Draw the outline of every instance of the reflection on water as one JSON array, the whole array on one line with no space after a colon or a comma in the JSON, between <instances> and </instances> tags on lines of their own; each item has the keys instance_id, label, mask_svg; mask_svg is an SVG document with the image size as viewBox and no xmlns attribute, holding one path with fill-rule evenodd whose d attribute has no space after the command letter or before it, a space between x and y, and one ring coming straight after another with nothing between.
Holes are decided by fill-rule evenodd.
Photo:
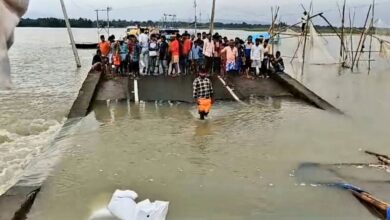
<instances>
[{"instance_id":1,"label":"reflection on water","mask_svg":"<svg viewBox=\"0 0 390 220\"><path fill-rule=\"evenodd\" d=\"M251 99L251 105L245 106L232 102L219 102L214 106L210 120L199 121L194 113L196 106L180 103L145 103L137 105L120 102L103 103L96 105L91 116L83 120L84 127L77 130L78 135L67 138L67 146L81 145L71 148L39 196L30 218L34 220L65 219L87 219L92 212L104 206L115 189L131 189L139 192L141 199L146 198L166 200L171 201L169 219L321 219L338 218L373 219L349 194L325 189L300 186L290 174L303 161L336 162L348 158L365 159L355 147L362 141L356 139L356 145L350 144L353 137L361 132L350 120L340 116L327 113L293 100L266 98L268 99ZM101 124L92 131L87 124ZM350 207L347 211L340 208L340 204L346 204ZM328 206L326 210L319 208Z\"/></svg>"}]
</instances>

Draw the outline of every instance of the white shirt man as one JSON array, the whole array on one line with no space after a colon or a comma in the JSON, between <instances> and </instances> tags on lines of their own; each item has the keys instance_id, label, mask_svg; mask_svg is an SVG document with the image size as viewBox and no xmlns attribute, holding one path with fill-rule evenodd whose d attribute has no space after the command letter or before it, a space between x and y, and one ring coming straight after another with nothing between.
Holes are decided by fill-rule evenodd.
<instances>
[{"instance_id":1,"label":"white shirt man","mask_svg":"<svg viewBox=\"0 0 390 220\"><path fill-rule=\"evenodd\" d=\"M138 36L138 40L140 44L142 47L143 48L148 48L149 46L149 38L147 34L143 33L142 33Z\"/></svg>"},{"instance_id":2,"label":"white shirt man","mask_svg":"<svg viewBox=\"0 0 390 220\"><path fill-rule=\"evenodd\" d=\"M210 39L208 38L204 40L203 53L206 57L213 57L213 52L214 54L215 47L214 42Z\"/></svg>"},{"instance_id":3,"label":"white shirt man","mask_svg":"<svg viewBox=\"0 0 390 220\"><path fill-rule=\"evenodd\" d=\"M139 62L141 74L146 74L147 69L146 68L148 67L149 51L149 39L148 35L143 32L138 36L138 40L142 48L142 50L140 56L140 60Z\"/></svg>"},{"instance_id":4,"label":"white shirt man","mask_svg":"<svg viewBox=\"0 0 390 220\"><path fill-rule=\"evenodd\" d=\"M258 75L260 74L260 70L261 66L264 56L264 48L262 44L259 43L261 42L257 40L255 45L253 45L251 49L251 52L252 68L253 66L256 70L256 75Z\"/></svg>"}]
</instances>

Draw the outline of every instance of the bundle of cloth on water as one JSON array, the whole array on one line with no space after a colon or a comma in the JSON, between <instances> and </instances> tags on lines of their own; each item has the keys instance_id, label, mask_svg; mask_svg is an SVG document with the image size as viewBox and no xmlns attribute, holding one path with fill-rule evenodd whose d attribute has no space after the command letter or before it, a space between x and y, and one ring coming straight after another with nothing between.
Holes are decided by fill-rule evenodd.
<instances>
[{"instance_id":1,"label":"bundle of cloth on water","mask_svg":"<svg viewBox=\"0 0 390 220\"><path fill-rule=\"evenodd\" d=\"M138 203L134 202L138 198L138 194L136 192L129 190L121 191L123 190L116 190L113 195L107 207L97 211L93 213L89 220L112 220L116 219L123 220L165 220L167 215L168 211L169 202L163 201L158 201L152 202L148 199L147 199Z\"/></svg>"}]
</instances>

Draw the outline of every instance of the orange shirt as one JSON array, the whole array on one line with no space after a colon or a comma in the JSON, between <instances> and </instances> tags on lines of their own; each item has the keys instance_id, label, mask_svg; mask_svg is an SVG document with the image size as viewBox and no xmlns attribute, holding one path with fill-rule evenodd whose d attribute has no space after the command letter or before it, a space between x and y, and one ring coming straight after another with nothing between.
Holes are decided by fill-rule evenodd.
<instances>
[{"instance_id":1,"label":"orange shirt","mask_svg":"<svg viewBox=\"0 0 390 220\"><path fill-rule=\"evenodd\" d=\"M227 62L232 62L236 61L236 60L238 56L238 51L236 47L233 47L233 50L231 46L228 46L224 48L221 52L222 53L226 53L226 58Z\"/></svg>"},{"instance_id":2,"label":"orange shirt","mask_svg":"<svg viewBox=\"0 0 390 220\"><path fill-rule=\"evenodd\" d=\"M116 66L120 66L121 65L121 61L120 56L119 54L114 54L112 58L113 60L113 64Z\"/></svg>"},{"instance_id":3,"label":"orange shirt","mask_svg":"<svg viewBox=\"0 0 390 220\"><path fill-rule=\"evenodd\" d=\"M182 54L184 55L188 55L192 47L192 43L190 39L186 39L183 43Z\"/></svg>"},{"instance_id":4,"label":"orange shirt","mask_svg":"<svg viewBox=\"0 0 390 220\"><path fill-rule=\"evenodd\" d=\"M110 43L107 41L103 41L105 42L100 42L98 45L99 48L101 52L102 56L108 56L108 55L110 52Z\"/></svg>"},{"instance_id":5,"label":"orange shirt","mask_svg":"<svg viewBox=\"0 0 390 220\"><path fill-rule=\"evenodd\" d=\"M170 47L170 51L173 57L174 56L179 56L180 51L179 47L180 49L179 42L177 40L173 40L175 41L171 42Z\"/></svg>"}]
</instances>

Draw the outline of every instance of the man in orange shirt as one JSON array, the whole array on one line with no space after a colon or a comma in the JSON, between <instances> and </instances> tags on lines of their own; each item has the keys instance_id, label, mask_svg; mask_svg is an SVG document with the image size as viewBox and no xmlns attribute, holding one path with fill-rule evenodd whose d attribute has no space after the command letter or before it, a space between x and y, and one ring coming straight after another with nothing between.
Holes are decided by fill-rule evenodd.
<instances>
[{"instance_id":1,"label":"man in orange shirt","mask_svg":"<svg viewBox=\"0 0 390 220\"><path fill-rule=\"evenodd\" d=\"M181 51L180 60L180 68L181 70L184 75L187 74L188 58L190 52L192 47L192 43L190 39L190 35L188 34L184 34L183 37L183 46Z\"/></svg>"},{"instance_id":2,"label":"man in orange shirt","mask_svg":"<svg viewBox=\"0 0 390 220\"><path fill-rule=\"evenodd\" d=\"M179 72L178 64L179 64L180 46L179 42L174 35L173 37L172 35L171 40L169 51L171 55L172 73L174 68L175 72L174 76L177 76ZM180 36L179 34L178 37Z\"/></svg>"},{"instance_id":3,"label":"man in orange shirt","mask_svg":"<svg viewBox=\"0 0 390 220\"><path fill-rule=\"evenodd\" d=\"M103 57L107 57L110 52L111 48L110 49L110 44L109 42L105 40L105 36L103 35L100 36L101 41L98 45L98 49L100 50Z\"/></svg>"}]
</instances>

